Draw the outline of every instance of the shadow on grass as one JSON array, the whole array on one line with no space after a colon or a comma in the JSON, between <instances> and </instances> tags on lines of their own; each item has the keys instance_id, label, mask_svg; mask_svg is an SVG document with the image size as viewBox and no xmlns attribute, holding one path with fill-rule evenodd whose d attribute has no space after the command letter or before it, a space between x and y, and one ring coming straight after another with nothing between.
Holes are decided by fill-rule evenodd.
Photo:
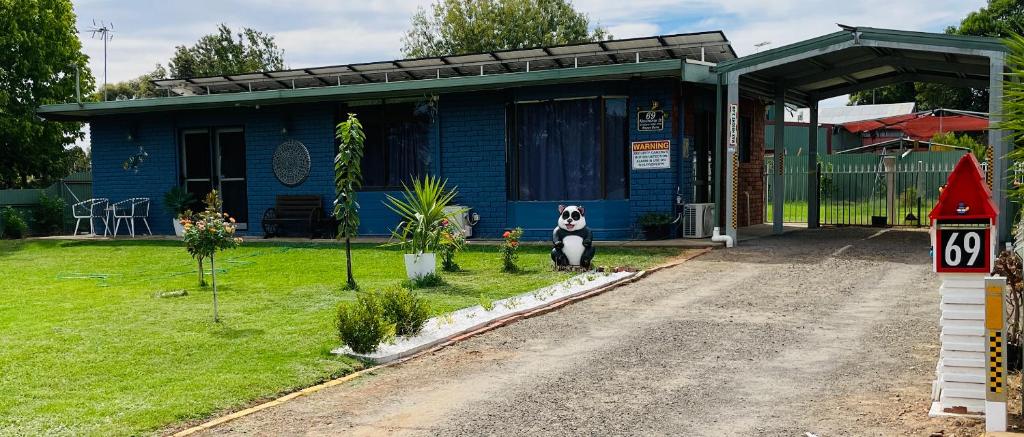
<instances>
[{"instance_id":1,"label":"shadow on grass","mask_svg":"<svg viewBox=\"0 0 1024 437\"><path fill-rule=\"evenodd\" d=\"M221 329L213 331L213 335L219 338L232 340L265 335L265 330L261 329L248 328L244 329L236 329L221 323Z\"/></svg>"}]
</instances>

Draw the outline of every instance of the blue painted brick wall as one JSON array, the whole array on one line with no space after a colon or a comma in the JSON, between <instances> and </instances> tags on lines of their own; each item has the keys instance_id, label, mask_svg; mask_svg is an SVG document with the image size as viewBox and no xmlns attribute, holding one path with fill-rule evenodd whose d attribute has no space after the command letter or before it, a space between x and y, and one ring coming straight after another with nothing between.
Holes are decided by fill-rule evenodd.
<instances>
[{"instance_id":1,"label":"blue painted brick wall","mask_svg":"<svg viewBox=\"0 0 1024 437\"><path fill-rule=\"evenodd\" d=\"M681 140L674 136L671 122L674 118L673 110L682 110L682 108L673 108L673 97L676 85L674 81L656 80L630 82L630 141L671 140L671 169L632 170L630 174L630 211L634 227L633 236L638 236L639 227L635 224L640 217L649 212L672 214L674 206L674 198L677 186L681 184L680 174ZM637 130L637 111L641 109L649 109L652 101L658 101L666 113L665 129L661 132L642 132ZM683 114L678 114L677 120L680 124L683 119ZM689 191L688 187L682 187L684 192ZM680 126L679 132L685 135Z\"/></svg>"}]
</instances>

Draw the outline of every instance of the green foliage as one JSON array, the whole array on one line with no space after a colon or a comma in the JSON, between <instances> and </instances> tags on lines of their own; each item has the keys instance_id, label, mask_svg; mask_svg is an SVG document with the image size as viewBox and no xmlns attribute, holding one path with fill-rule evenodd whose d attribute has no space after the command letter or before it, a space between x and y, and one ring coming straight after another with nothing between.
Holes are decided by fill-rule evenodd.
<instances>
[{"instance_id":1,"label":"green foliage","mask_svg":"<svg viewBox=\"0 0 1024 437\"><path fill-rule=\"evenodd\" d=\"M420 333L430 316L430 308L425 299L408 289L404 288L393 288L382 292L380 297L384 318L395 326L395 333L399 336L414 336Z\"/></svg>"},{"instance_id":2,"label":"green foliage","mask_svg":"<svg viewBox=\"0 0 1024 437\"><path fill-rule=\"evenodd\" d=\"M1006 64L1008 72L1003 82L1004 89L1003 106L1004 116L999 125L1000 129L1005 129L1016 144L1020 144L1024 139L1024 79L1024 39L1024 35L1014 34L1004 40L1010 51L1006 58ZM1007 157L1016 165L1024 165L1024 147L1013 147ZM1024 201L1024 185L1012 184L1007 194L1017 202Z\"/></svg>"},{"instance_id":3,"label":"green foliage","mask_svg":"<svg viewBox=\"0 0 1024 437\"><path fill-rule=\"evenodd\" d=\"M443 277L436 273L432 273L420 276L404 281L403 285L413 289L435 288L443 286L448 284Z\"/></svg>"},{"instance_id":4,"label":"green foliage","mask_svg":"<svg viewBox=\"0 0 1024 437\"><path fill-rule=\"evenodd\" d=\"M397 228L393 230L392 237L400 241L396 244L403 246L406 252L412 254L420 254L433 251L437 248L441 239L442 229L441 222L460 212L445 212L445 208L449 205L457 194L456 189L448 190L446 186L447 181L442 181L439 177L429 176L413 180L411 189L403 183L403 199L399 199L389 195L385 196L389 203L385 205L398 215L401 220Z\"/></svg>"},{"instance_id":5,"label":"green foliage","mask_svg":"<svg viewBox=\"0 0 1024 437\"><path fill-rule=\"evenodd\" d=\"M20 213L8 206L0 209L0 238L7 239L20 239L26 237L28 230L28 225Z\"/></svg>"},{"instance_id":6,"label":"green foliage","mask_svg":"<svg viewBox=\"0 0 1024 437\"><path fill-rule=\"evenodd\" d=\"M486 311L490 311L494 308L494 304L492 300L487 298L481 293L478 298L478 301L481 307Z\"/></svg>"},{"instance_id":7,"label":"green foliage","mask_svg":"<svg viewBox=\"0 0 1024 437\"><path fill-rule=\"evenodd\" d=\"M128 100L166 96L166 92L159 90L151 81L167 78L167 71L162 65L157 64L152 72L141 75L136 78L103 86L101 85L97 91L92 94L91 99L96 101L111 100Z\"/></svg>"},{"instance_id":8,"label":"green foliage","mask_svg":"<svg viewBox=\"0 0 1024 437\"><path fill-rule=\"evenodd\" d=\"M437 250L438 255L440 256L443 270L450 272L459 271L460 267L455 260L456 255L464 248L466 241L465 230L454 221L444 218L441 222L441 236Z\"/></svg>"},{"instance_id":9,"label":"green foliage","mask_svg":"<svg viewBox=\"0 0 1024 437\"><path fill-rule=\"evenodd\" d=\"M375 352L381 343L393 339L396 332L396 326L386 318L381 296L377 293L371 292L357 293L357 300L353 303L341 304L338 310L337 327L340 340L357 354L366 354Z\"/></svg>"},{"instance_id":10,"label":"green foliage","mask_svg":"<svg viewBox=\"0 0 1024 437\"><path fill-rule=\"evenodd\" d=\"M174 214L176 218L181 218L188 211L192 208L196 201L195 196L191 193L181 186L174 186L164 196L164 204L167 209Z\"/></svg>"},{"instance_id":11,"label":"green foliage","mask_svg":"<svg viewBox=\"0 0 1024 437\"><path fill-rule=\"evenodd\" d=\"M523 234L523 229L518 227L510 231L505 231L503 235L503 241L499 248L502 260L502 268L504 272L512 273L521 271L517 263L519 255L519 241Z\"/></svg>"},{"instance_id":12,"label":"green foliage","mask_svg":"<svg viewBox=\"0 0 1024 437\"><path fill-rule=\"evenodd\" d=\"M336 128L336 138L339 143L339 151L335 159L335 180L336 198L334 204L334 215L338 222L337 237L346 241L347 286L350 290L359 288L354 280L351 259L350 239L357 236L360 222L358 211L357 193L362 185L361 163L364 151L365 134L358 118L355 113L349 113L347 120L338 124Z\"/></svg>"},{"instance_id":13,"label":"green foliage","mask_svg":"<svg viewBox=\"0 0 1024 437\"><path fill-rule=\"evenodd\" d=\"M87 95L94 88L94 79L88 67L87 57L81 53L81 45L75 25L76 20L70 0L7 1L0 1L0 65L0 189L44 187L70 173L72 163L81 153L81 149L68 147L82 137L81 123L45 121L36 115L36 109L43 104L74 102L76 89L75 72L79 68L82 93Z\"/></svg>"},{"instance_id":14,"label":"green foliage","mask_svg":"<svg viewBox=\"0 0 1024 437\"><path fill-rule=\"evenodd\" d=\"M204 259L210 259L213 267L213 257L216 252L236 247L241 244L241 238L235 237L235 219L221 212L222 202L216 190L209 192L205 200L207 209L193 216L186 216L179 219L184 228L183 242L187 251L198 263L199 279L200 286L205 286L203 263ZM216 284L214 284L215 314L215 320L217 319L216 310Z\"/></svg>"},{"instance_id":15,"label":"green foliage","mask_svg":"<svg viewBox=\"0 0 1024 437\"><path fill-rule=\"evenodd\" d=\"M649 212L642 215L638 220L638 224L643 227L650 226L657 226L669 224L673 220L671 216L664 213Z\"/></svg>"},{"instance_id":16,"label":"green foliage","mask_svg":"<svg viewBox=\"0 0 1024 437\"><path fill-rule=\"evenodd\" d=\"M274 37L247 27L236 34L224 23L218 26L217 32L203 36L192 47L178 46L168 64L171 78L176 79L285 69L283 51L277 46Z\"/></svg>"},{"instance_id":17,"label":"green foliage","mask_svg":"<svg viewBox=\"0 0 1024 437\"><path fill-rule=\"evenodd\" d=\"M979 162L985 162L987 158L987 146L974 138L966 134L957 136L954 132L936 133L930 140L933 146L951 146L957 149L965 149L973 153Z\"/></svg>"},{"instance_id":18,"label":"green foliage","mask_svg":"<svg viewBox=\"0 0 1024 437\"><path fill-rule=\"evenodd\" d=\"M63 231L66 203L62 198L55 196L50 196L44 193L40 196L39 203L34 210L34 219L36 228L41 232L45 234L56 234Z\"/></svg>"},{"instance_id":19,"label":"green foliage","mask_svg":"<svg viewBox=\"0 0 1024 437\"><path fill-rule=\"evenodd\" d=\"M591 30L588 16L575 10L569 0L438 0L430 6L430 13L421 8L413 15L410 28L403 37L403 53L410 57L424 57L461 54L605 40L612 38L603 27L598 26Z\"/></svg>"}]
</instances>

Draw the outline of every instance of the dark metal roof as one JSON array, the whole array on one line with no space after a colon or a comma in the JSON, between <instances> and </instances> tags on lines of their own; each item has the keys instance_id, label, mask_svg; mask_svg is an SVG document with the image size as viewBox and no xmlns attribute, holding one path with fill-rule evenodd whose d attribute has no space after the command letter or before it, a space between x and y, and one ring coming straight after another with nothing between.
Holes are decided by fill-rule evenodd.
<instances>
[{"instance_id":1,"label":"dark metal roof","mask_svg":"<svg viewBox=\"0 0 1024 437\"><path fill-rule=\"evenodd\" d=\"M168 95L194 95L321 87L393 82L534 71L676 59L686 59L714 63L735 59L736 55L722 31L711 31L616 40L447 56L340 65L181 79L168 79L152 81L157 87L167 90Z\"/></svg>"},{"instance_id":2,"label":"dark metal roof","mask_svg":"<svg viewBox=\"0 0 1024 437\"><path fill-rule=\"evenodd\" d=\"M992 38L843 26L845 30L720 63L712 69L721 75L738 72L744 93L770 99L774 97L776 86L787 87L787 101L803 105L811 100L827 98L901 82L928 82L976 88L988 88L990 71L988 53L1008 51L1000 39Z\"/></svg>"}]
</instances>

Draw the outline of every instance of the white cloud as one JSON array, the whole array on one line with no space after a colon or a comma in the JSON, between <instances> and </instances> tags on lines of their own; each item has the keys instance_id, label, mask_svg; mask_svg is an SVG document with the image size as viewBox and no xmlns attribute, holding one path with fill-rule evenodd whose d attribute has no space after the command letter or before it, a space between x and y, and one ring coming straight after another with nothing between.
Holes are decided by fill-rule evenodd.
<instances>
[{"instance_id":1,"label":"white cloud","mask_svg":"<svg viewBox=\"0 0 1024 437\"><path fill-rule=\"evenodd\" d=\"M608 27L609 32L617 39L621 39L654 35L660 34L660 27L656 24L644 22L631 22L613 25Z\"/></svg>"}]
</instances>

